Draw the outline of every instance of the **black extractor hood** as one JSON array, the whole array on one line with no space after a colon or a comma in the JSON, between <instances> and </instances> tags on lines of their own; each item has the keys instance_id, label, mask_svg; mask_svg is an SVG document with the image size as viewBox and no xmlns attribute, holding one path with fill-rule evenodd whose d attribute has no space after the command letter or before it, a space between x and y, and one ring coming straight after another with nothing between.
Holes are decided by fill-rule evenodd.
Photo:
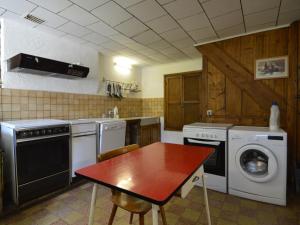
<instances>
[{"instance_id":1,"label":"black extractor hood","mask_svg":"<svg viewBox=\"0 0 300 225\"><path fill-rule=\"evenodd\" d=\"M27 73L32 74L44 76L49 76L63 78L71 79L86 78L89 72L89 68L82 66L58 61L37 56L21 53L7 60L8 71L13 72Z\"/></svg>"}]
</instances>

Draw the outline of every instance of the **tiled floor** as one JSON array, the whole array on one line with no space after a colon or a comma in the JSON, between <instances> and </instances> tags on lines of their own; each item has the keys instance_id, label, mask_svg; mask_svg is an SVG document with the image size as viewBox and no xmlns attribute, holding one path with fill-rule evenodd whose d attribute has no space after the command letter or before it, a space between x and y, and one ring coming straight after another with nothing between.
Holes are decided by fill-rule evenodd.
<instances>
[{"instance_id":1,"label":"tiled floor","mask_svg":"<svg viewBox=\"0 0 300 225\"><path fill-rule=\"evenodd\" d=\"M248 200L212 191L208 191L213 225L300 225L300 197L294 197L289 199L288 207L283 207L266 204ZM0 225L86 225L88 220L88 215L92 186L91 184L85 184L49 200L31 207L5 219L0 221ZM194 188L186 199L173 198L165 207L168 225L201 225L206 224L206 216L202 198L203 194L201 188ZM110 190L106 188L100 187L99 191L95 216L95 225L102 225L107 224L112 205L110 201ZM122 210L118 210L114 223L114 225L125 225L129 224L129 214ZM151 211L146 215L146 225L151 224ZM138 225L137 216L135 216L134 224Z\"/></svg>"}]
</instances>

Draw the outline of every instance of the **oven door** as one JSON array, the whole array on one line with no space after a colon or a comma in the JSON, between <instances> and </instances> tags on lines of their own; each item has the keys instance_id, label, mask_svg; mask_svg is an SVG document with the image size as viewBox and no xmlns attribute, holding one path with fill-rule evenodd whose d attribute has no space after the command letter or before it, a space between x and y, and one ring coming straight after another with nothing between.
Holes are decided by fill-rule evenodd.
<instances>
[{"instance_id":1,"label":"oven door","mask_svg":"<svg viewBox=\"0 0 300 225\"><path fill-rule=\"evenodd\" d=\"M206 147L211 147L215 149L215 151L213 155L204 163L204 172L207 173L225 177L225 141L208 140L204 139L184 138L184 144L186 145L190 145Z\"/></svg>"},{"instance_id":2,"label":"oven door","mask_svg":"<svg viewBox=\"0 0 300 225\"><path fill-rule=\"evenodd\" d=\"M17 168L18 186L23 185L31 182L37 180L58 174L69 170L70 165L69 160L69 135L62 135L64 136L59 136L47 138L33 139L25 139L20 142L17 142L16 151L17 164Z\"/></svg>"}]
</instances>

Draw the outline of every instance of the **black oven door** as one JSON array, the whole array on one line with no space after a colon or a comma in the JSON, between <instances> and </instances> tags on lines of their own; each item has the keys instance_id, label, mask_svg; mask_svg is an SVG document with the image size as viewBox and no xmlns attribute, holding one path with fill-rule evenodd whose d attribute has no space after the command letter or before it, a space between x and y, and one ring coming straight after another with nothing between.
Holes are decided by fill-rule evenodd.
<instances>
[{"instance_id":1,"label":"black oven door","mask_svg":"<svg viewBox=\"0 0 300 225\"><path fill-rule=\"evenodd\" d=\"M184 144L186 145L190 145L207 147L211 147L215 149L215 151L213 155L204 163L204 172L207 173L221 176L225 176L225 141L207 140L203 139L185 138L184 139Z\"/></svg>"},{"instance_id":2,"label":"black oven door","mask_svg":"<svg viewBox=\"0 0 300 225\"><path fill-rule=\"evenodd\" d=\"M65 135L61 136L57 136L55 137L29 140L25 140L21 142L17 142L16 152L17 164L18 185L21 185L29 183L33 181L48 177L69 170L69 135Z\"/></svg>"}]
</instances>

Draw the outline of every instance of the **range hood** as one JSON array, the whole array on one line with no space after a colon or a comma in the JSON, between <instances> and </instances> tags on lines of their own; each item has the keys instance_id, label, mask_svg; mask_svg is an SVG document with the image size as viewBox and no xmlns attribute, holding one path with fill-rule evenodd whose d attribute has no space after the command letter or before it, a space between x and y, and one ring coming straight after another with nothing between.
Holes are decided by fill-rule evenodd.
<instances>
[{"instance_id":1,"label":"range hood","mask_svg":"<svg viewBox=\"0 0 300 225\"><path fill-rule=\"evenodd\" d=\"M57 77L61 78L74 79L83 78L87 77L90 68L86 67L77 65L58 61L28 54L20 53L7 60L8 71L12 72L16 72L33 74L37 75Z\"/></svg>"}]
</instances>

